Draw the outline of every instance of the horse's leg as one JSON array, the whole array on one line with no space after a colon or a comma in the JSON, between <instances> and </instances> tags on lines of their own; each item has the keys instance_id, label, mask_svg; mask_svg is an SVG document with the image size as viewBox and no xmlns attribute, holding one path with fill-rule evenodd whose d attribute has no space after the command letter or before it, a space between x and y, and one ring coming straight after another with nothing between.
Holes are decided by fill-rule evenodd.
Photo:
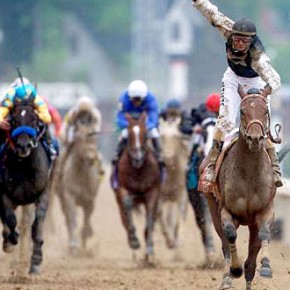
<instances>
[{"instance_id":1,"label":"horse's leg","mask_svg":"<svg viewBox=\"0 0 290 290\"><path fill-rule=\"evenodd\" d=\"M85 249L86 249L86 247L87 239L93 235L93 230L91 224L91 216L93 212L94 206L94 200L93 200L89 203L87 203L85 207L83 207L84 214L84 218L82 232L81 231L82 241L82 248Z\"/></svg>"},{"instance_id":2,"label":"horse's leg","mask_svg":"<svg viewBox=\"0 0 290 290\"><path fill-rule=\"evenodd\" d=\"M49 192L47 188L42 192L42 193L38 200L36 204L35 214L35 218L32 227L33 252L32 253L29 273L34 274L38 274L40 271L40 266L42 262L43 257L42 253L43 237L43 226L48 206L49 198Z\"/></svg>"},{"instance_id":3,"label":"horse's leg","mask_svg":"<svg viewBox=\"0 0 290 290\"><path fill-rule=\"evenodd\" d=\"M145 236L146 246L146 252L145 257L146 261L150 263L153 262L154 253L153 244L153 236L154 222L156 218L158 201L159 195L159 188L154 188L147 192L145 198L146 218Z\"/></svg>"},{"instance_id":4,"label":"horse's leg","mask_svg":"<svg viewBox=\"0 0 290 290\"><path fill-rule=\"evenodd\" d=\"M12 202L6 195L2 195L1 198L1 208L0 210L1 214L1 218L3 225L3 233L2 231L3 239L3 251L7 253L11 253L14 249L14 246L17 245L18 241L18 234L16 231L17 221L15 213L14 214L15 207Z\"/></svg>"},{"instance_id":5,"label":"horse's leg","mask_svg":"<svg viewBox=\"0 0 290 290\"><path fill-rule=\"evenodd\" d=\"M257 256L261 247L261 242L258 237L258 229L257 225L250 225L249 228L250 233L248 251L248 256L244 267L246 283L246 290L252 290L252 282L254 278L255 274L256 266L256 262Z\"/></svg>"},{"instance_id":6,"label":"horse's leg","mask_svg":"<svg viewBox=\"0 0 290 290\"><path fill-rule=\"evenodd\" d=\"M189 190L188 195L189 193L189 199L193 209L195 215L196 221L202 235L202 241L205 249L207 261L210 261L210 257L214 250L213 238L210 226L211 226L211 224L210 215L208 207L207 202L202 192L197 191L193 190Z\"/></svg>"},{"instance_id":7,"label":"horse's leg","mask_svg":"<svg viewBox=\"0 0 290 290\"><path fill-rule=\"evenodd\" d=\"M116 192L116 196L121 216L122 222L127 232L129 245L130 247L131 248L135 250L139 248L140 244L136 236L136 230L133 224L132 213L132 197L130 196L128 191L122 187Z\"/></svg>"},{"instance_id":8,"label":"horse's leg","mask_svg":"<svg viewBox=\"0 0 290 290\"><path fill-rule=\"evenodd\" d=\"M271 235L271 226L273 222L274 218L274 205L272 201L271 203L267 209L261 214L257 216L257 221L259 229L259 231L258 235L261 242L262 251L261 252L261 260L260 276L263 277L268 278L272 278L272 271L270 265L270 261L268 249L270 239Z\"/></svg>"},{"instance_id":9,"label":"horse's leg","mask_svg":"<svg viewBox=\"0 0 290 290\"><path fill-rule=\"evenodd\" d=\"M219 211L219 203L213 195L207 195L207 199L210 212L214 226L215 229L217 233L220 238L222 245L222 249L225 261L225 268L223 276L223 279L220 288L220 290L228 289L232 288L232 278L230 272L230 260L231 258L229 244L222 227L221 223L221 219Z\"/></svg>"},{"instance_id":10,"label":"horse's leg","mask_svg":"<svg viewBox=\"0 0 290 290\"><path fill-rule=\"evenodd\" d=\"M34 213L32 207L34 205L25 205L27 206L22 206L21 208L20 231L20 257L22 261L26 256L26 254L30 244L30 236L28 236L28 227L29 229L32 223Z\"/></svg>"},{"instance_id":11,"label":"horse's leg","mask_svg":"<svg viewBox=\"0 0 290 290\"><path fill-rule=\"evenodd\" d=\"M173 248L171 246L171 242L170 235L168 231L166 220L165 216L168 209L168 201L163 202L163 201L160 200L159 205L158 203L159 209L158 213L160 228L161 226L162 233L165 239L167 247L169 248Z\"/></svg>"},{"instance_id":12,"label":"horse's leg","mask_svg":"<svg viewBox=\"0 0 290 290\"><path fill-rule=\"evenodd\" d=\"M181 209L182 211L182 208L181 203L184 201L180 199L181 200L178 200L174 201L174 203L173 208L175 209L174 222L174 230L173 234L174 238L174 248L178 247L179 245L179 235L180 221L182 214Z\"/></svg>"},{"instance_id":13,"label":"horse's leg","mask_svg":"<svg viewBox=\"0 0 290 290\"><path fill-rule=\"evenodd\" d=\"M238 223L235 227L231 214L227 211L225 207L222 207L221 212L221 220L224 232L229 244L231 256L230 272L233 278L240 278L243 272L243 269L240 263L237 253L236 242L237 234L236 230L238 226Z\"/></svg>"},{"instance_id":14,"label":"horse's leg","mask_svg":"<svg viewBox=\"0 0 290 290\"><path fill-rule=\"evenodd\" d=\"M70 195L65 189L64 192L59 195L61 203L61 206L64 213L69 239L69 249L71 254L73 255L76 253L78 246L77 232L76 230L77 226L76 215L76 205L74 197Z\"/></svg>"}]
</instances>

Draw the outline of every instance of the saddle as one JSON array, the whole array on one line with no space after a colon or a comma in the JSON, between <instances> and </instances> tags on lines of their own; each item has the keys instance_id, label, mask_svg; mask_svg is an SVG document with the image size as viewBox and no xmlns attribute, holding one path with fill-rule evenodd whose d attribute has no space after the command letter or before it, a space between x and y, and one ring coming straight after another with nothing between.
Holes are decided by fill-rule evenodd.
<instances>
[{"instance_id":1,"label":"saddle","mask_svg":"<svg viewBox=\"0 0 290 290\"><path fill-rule=\"evenodd\" d=\"M198 184L198 191L204 192L205 196L213 195L212 194L219 200L221 199L220 191L219 189L218 182L216 182L212 183L205 180L205 173L206 173L204 169L208 166L209 162L209 158L207 156L202 162L200 166L201 177L200 178ZM228 146L223 149L218 158L216 162L215 171L215 180L219 179L218 178L219 171L223 161L227 153L237 141L237 139L234 139Z\"/></svg>"}]
</instances>

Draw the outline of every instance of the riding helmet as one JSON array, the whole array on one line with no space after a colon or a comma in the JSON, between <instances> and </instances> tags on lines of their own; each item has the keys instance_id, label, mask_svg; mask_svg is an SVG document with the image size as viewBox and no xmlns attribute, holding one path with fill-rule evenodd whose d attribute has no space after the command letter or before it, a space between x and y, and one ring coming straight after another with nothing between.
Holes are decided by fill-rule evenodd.
<instances>
[{"instance_id":1,"label":"riding helmet","mask_svg":"<svg viewBox=\"0 0 290 290\"><path fill-rule=\"evenodd\" d=\"M256 27L254 23L251 21L245 18L243 18L241 19L236 21L233 26L232 29L232 34L238 34L248 36L255 36L257 31L256 32Z\"/></svg>"}]
</instances>

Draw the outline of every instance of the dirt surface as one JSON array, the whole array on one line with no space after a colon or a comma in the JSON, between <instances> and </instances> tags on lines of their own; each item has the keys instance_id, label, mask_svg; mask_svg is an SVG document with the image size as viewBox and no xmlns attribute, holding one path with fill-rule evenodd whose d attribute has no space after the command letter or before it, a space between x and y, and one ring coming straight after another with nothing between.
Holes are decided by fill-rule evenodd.
<instances>
[{"instance_id":1,"label":"dirt surface","mask_svg":"<svg viewBox=\"0 0 290 290\"><path fill-rule=\"evenodd\" d=\"M181 233L181 245L179 251L175 252L166 248L158 226L156 228L154 240L157 265L153 268L146 267L143 262L144 248L143 230L144 222L144 216L135 217L135 223L138 229L138 236L143 246L134 257L132 252L128 247L124 229L121 223L113 192L110 188L107 179L102 185L96 200L96 206L93 218L93 225L95 233L94 237L90 240L86 251L82 251L75 257L71 257L68 253L68 246L67 235L63 216L60 210L57 197L54 201L52 214L53 218L53 225L46 223L46 235L44 247L44 260L41 274L33 278L27 274L29 257L24 260L20 260L18 252L8 255L1 251L0 258L0 289L29 290L53 290L110 289L130 289L166 290L197 289L201 290L212 289L218 289L222 275L222 270L203 270L198 267L203 261L204 254L199 233L194 220L191 208L188 208L187 220L182 224ZM274 274L273 279L261 279L257 273L255 278L254 289L259 290L290 290L290 247L273 241L270 247L271 261ZM245 260L247 248L247 228L241 228L238 233L238 248L241 259ZM245 289L244 277L234 281L235 289ZM220 244L216 236L217 255L221 255ZM80 222L82 214L79 210Z\"/></svg>"}]
</instances>

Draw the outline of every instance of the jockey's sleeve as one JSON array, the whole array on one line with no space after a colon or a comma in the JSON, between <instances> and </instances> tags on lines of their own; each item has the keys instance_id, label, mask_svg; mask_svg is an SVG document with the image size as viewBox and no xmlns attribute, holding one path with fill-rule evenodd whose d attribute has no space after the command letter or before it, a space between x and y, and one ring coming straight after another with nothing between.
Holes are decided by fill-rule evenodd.
<instances>
[{"instance_id":1,"label":"jockey's sleeve","mask_svg":"<svg viewBox=\"0 0 290 290\"><path fill-rule=\"evenodd\" d=\"M279 75L275 69L271 66L270 62L270 58L263 52L253 56L252 64L251 64L253 69L257 72L262 79L262 80L266 82L266 84L269 84L272 90L271 94L277 90L281 87L281 79Z\"/></svg>"},{"instance_id":2,"label":"jockey's sleeve","mask_svg":"<svg viewBox=\"0 0 290 290\"><path fill-rule=\"evenodd\" d=\"M51 122L51 116L49 112L48 107L42 98L38 95L37 95L34 100L34 105L40 119L46 124L52 123Z\"/></svg>"},{"instance_id":3,"label":"jockey's sleeve","mask_svg":"<svg viewBox=\"0 0 290 290\"><path fill-rule=\"evenodd\" d=\"M116 123L120 130L128 127L128 122L125 116L125 112L129 112L128 101L127 103L128 99L127 91L124 91L119 98L118 105L118 112L116 118Z\"/></svg>"},{"instance_id":4,"label":"jockey's sleeve","mask_svg":"<svg viewBox=\"0 0 290 290\"><path fill-rule=\"evenodd\" d=\"M117 114L117 118L116 122L119 128L122 129L127 128L128 126L128 122L125 116L125 112L122 110L123 111L119 111Z\"/></svg>"},{"instance_id":5,"label":"jockey's sleeve","mask_svg":"<svg viewBox=\"0 0 290 290\"><path fill-rule=\"evenodd\" d=\"M234 21L226 16L218 10L217 6L213 5L210 1L206 0L197 0L194 2L193 0L193 6L197 8L202 15L208 20L210 24L218 29L223 37L223 38L227 39L231 32Z\"/></svg>"},{"instance_id":6,"label":"jockey's sleeve","mask_svg":"<svg viewBox=\"0 0 290 290\"><path fill-rule=\"evenodd\" d=\"M10 111L14 106L14 102L15 90L13 89L9 89L5 95L3 101L1 102L0 111L0 121L4 120L8 115Z\"/></svg>"}]
</instances>

